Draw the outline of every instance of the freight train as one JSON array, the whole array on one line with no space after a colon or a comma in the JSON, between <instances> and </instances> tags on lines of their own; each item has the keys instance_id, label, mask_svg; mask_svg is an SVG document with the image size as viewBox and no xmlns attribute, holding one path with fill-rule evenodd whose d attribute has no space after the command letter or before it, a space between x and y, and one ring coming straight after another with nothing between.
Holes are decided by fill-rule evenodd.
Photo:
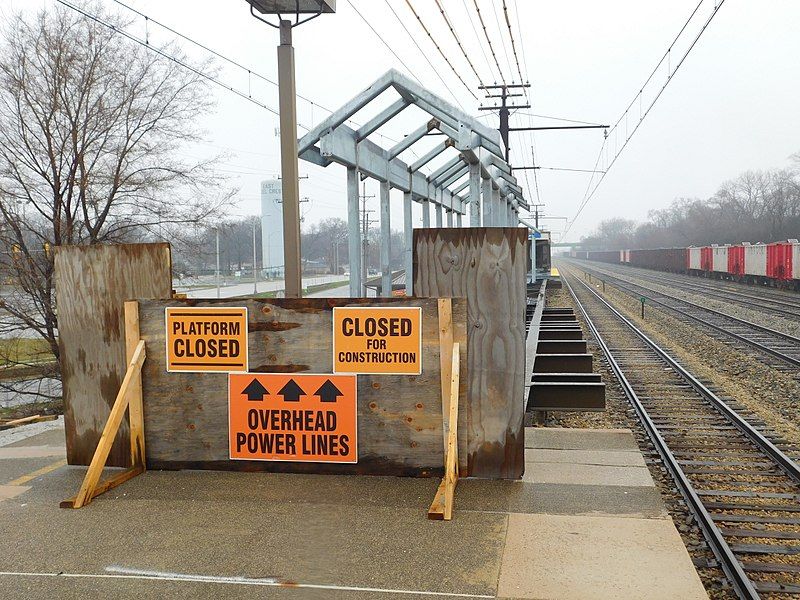
<instances>
[{"instance_id":1,"label":"freight train","mask_svg":"<svg viewBox=\"0 0 800 600\"><path fill-rule=\"evenodd\" d=\"M715 245L699 247L618 250L610 251L571 251L570 257L617 264L625 264L637 267L723 279L755 284L789 288L800 290L800 243L796 238L781 242L752 244L747 242L737 244Z\"/></svg>"}]
</instances>

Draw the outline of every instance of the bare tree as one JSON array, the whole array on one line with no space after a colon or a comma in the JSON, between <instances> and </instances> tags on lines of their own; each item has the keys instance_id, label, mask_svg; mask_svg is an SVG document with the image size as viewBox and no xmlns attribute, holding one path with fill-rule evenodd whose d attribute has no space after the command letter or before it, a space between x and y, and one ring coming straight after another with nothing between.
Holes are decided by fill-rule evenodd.
<instances>
[{"instance_id":1,"label":"bare tree","mask_svg":"<svg viewBox=\"0 0 800 600\"><path fill-rule=\"evenodd\" d=\"M22 331L33 332L46 341L53 356L58 357L57 330L53 286L53 250L58 245L146 240L213 216L231 197L213 173L213 162L186 163L179 156L180 146L201 137L196 125L199 116L213 108L204 78L124 38L113 30L68 9L57 6L32 15L18 14L7 23L0 37L0 242L5 252L0 260L0 274L7 285L0 299L0 306L7 314L0 324L0 336L9 337ZM124 23L98 5L91 10L119 28ZM176 46L167 51L185 60Z\"/></svg>"}]
</instances>

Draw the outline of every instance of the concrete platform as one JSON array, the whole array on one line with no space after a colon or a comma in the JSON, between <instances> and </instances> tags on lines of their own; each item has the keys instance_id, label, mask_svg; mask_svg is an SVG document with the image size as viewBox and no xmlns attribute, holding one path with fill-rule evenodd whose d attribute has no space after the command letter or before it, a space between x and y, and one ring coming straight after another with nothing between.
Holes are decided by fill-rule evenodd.
<instances>
[{"instance_id":1,"label":"concrete platform","mask_svg":"<svg viewBox=\"0 0 800 600\"><path fill-rule=\"evenodd\" d=\"M49 430L0 442L0 533L7 551L0 554L0 597L5 598L228 598L325 599L504 598L508 600L576 598L705 598L705 592L648 473L629 431L529 430L526 435L526 478L522 481L461 480L457 489L455 517L452 522L428 521L425 514L439 481L430 479L211 472L148 472L107 493L82 510L58 509L58 502L78 490L85 468L63 466L63 430Z\"/></svg>"}]
</instances>

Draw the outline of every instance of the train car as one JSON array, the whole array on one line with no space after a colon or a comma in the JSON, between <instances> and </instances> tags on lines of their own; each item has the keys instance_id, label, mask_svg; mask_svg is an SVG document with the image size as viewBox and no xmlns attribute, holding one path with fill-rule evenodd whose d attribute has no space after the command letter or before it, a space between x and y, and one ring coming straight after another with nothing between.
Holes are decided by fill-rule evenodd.
<instances>
[{"instance_id":1,"label":"train car","mask_svg":"<svg viewBox=\"0 0 800 600\"><path fill-rule=\"evenodd\" d=\"M713 251L711 246L700 247L700 270L705 272L709 272L712 270L713 260Z\"/></svg>"},{"instance_id":2,"label":"train car","mask_svg":"<svg viewBox=\"0 0 800 600\"><path fill-rule=\"evenodd\" d=\"M745 273L745 246L749 246L749 243L744 243L740 245L731 245L728 249L728 259L727 272L735 279L741 279Z\"/></svg>"},{"instance_id":3,"label":"train car","mask_svg":"<svg viewBox=\"0 0 800 600\"><path fill-rule=\"evenodd\" d=\"M689 271L698 271L702 270L701 262L701 258L702 248L698 247L690 247L686 249L686 269Z\"/></svg>"},{"instance_id":4,"label":"train car","mask_svg":"<svg viewBox=\"0 0 800 600\"><path fill-rule=\"evenodd\" d=\"M752 282L758 282L767 278L767 248L766 244L760 243L748 244L744 246L744 268L745 278Z\"/></svg>"},{"instance_id":5,"label":"train car","mask_svg":"<svg viewBox=\"0 0 800 600\"><path fill-rule=\"evenodd\" d=\"M628 249L623 251L623 262L627 264L631 264L631 250Z\"/></svg>"},{"instance_id":6,"label":"train car","mask_svg":"<svg viewBox=\"0 0 800 600\"><path fill-rule=\"evenodd\" d=\"M626 259L626 250L620 250L618 251L619 257L618 256L619 263L624 263L626 262L625 257Z\"/></svg>"},{"instance_id":7,"label":"train car","mask_svg":"<svg viewBox=\"0 0 800 600\"><path fill-rule=\"evenodd\" d=\"M610 263L616 264L619 263L619 251L588 251L588 259L594 261Z\"/></svg>"},{"instance_id":8,"label":"train car","mask_svg":"<svg viewBox=\"0 0 800 600\"><path fill-rule=\"evenodd\" d=\"M728 273L728 263L729 245L724 245L720 246L716 245L712 245L711 250L711 266L710 271L719 275L720 274L724 275Z\"/></svg>"},{"instance_id":9,"label":"train car","mask_svg":"<svg viewBox=\"0 0 800 600\"><path fill-rule=\"evenodd\" d=\"M685 270L685 248L659 248L657 249L635 250L629 250L629 261L632 266L671 272L681 272Z\"/></svg>"},{"instance_id":10,"label":"train car","mask_svg":"<svg viewBox=\"0 0 800 600\"><path fill-rule=\"evenodd\" d=\"M767 276L774 280L783 282L793 280L794 266L793 262L794 248L797 244L795 239L790 241L772 243L767 245Z\"/></svg>"}]
</instances>

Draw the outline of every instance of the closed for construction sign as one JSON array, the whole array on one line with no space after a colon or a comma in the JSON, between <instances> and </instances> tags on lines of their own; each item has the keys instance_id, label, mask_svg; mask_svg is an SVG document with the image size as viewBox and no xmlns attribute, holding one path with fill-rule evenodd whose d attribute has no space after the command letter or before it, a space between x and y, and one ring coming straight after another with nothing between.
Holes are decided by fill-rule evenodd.
<instances>
[{"instance_id":1,"label":"closed for construction sign","mask_svg":"<svg viewBox=\"0 0 800 600\"><path fill-rule=\"evenodd\" d=\"M229 374L229 440L230 458L236 460L289 461L347 463L358 462L357 443L357 420L356 375L266 374Z\"/></svg>"},{"instance_id":2,"label":"closed for construction sign","mask_svg":"<svg viewBox=\"0 0 800 600\"><path fill-rule=\"evenodd\" d=\"M333 312L333 372L340 373L414 375L422 372L422 312L420 307L334 307Z\"/></svg>"},{"instance_id":3,"label":"closed for construction sign","mask_svg":"<svg viewBox=\"0 0 800 600\"><path fill-rule=\"evenodd\" d=\"M165 308L167 372L236 372L248 370L247 317L247 307L169 307Z\"/></svg>"}]
</instances>

